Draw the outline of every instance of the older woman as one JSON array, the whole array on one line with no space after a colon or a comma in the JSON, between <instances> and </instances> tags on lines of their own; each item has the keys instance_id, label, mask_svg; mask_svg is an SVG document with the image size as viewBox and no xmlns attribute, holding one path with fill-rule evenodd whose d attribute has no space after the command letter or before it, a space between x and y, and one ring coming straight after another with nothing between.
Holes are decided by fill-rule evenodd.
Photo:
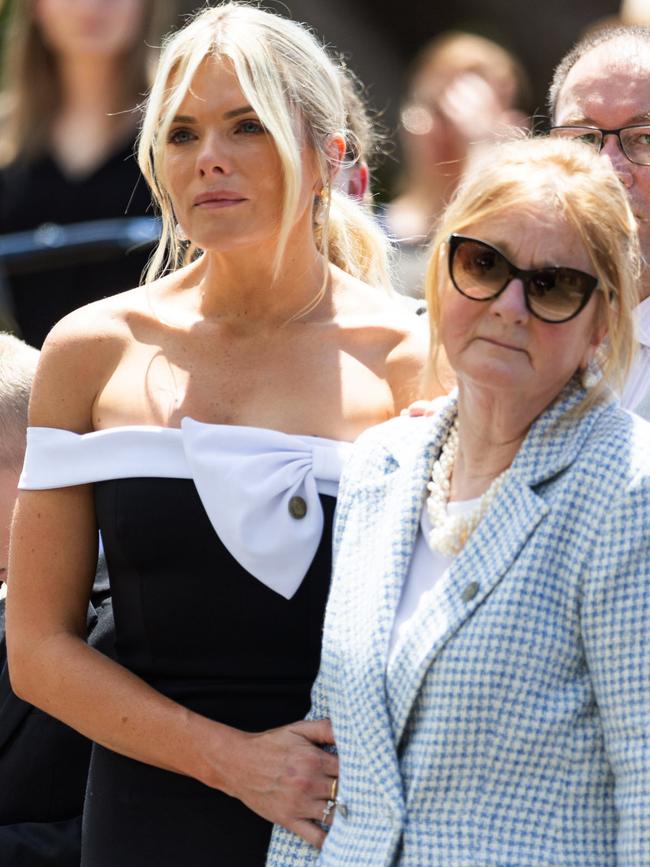
<instances>
[{"instance_id":1,"label":"older woman","mask_svg":"<svg viewBox=\"0 0 650 867\"><path fill-rule=\"evenodd\" d=\"M275 831L270 865L428 865L640 867L650 862L650 427L620 409L608 386L619 382L631 358L638 250L635 225L623 188L611 168L579 143L538 140L512 143L489 152L473 170L443 219L427 277L434 338L440 340L458 377L458 387L433 418L399 418L361 436L345 471L339 502L333 585L327 610L321 671L314 687L312 716L331 716L340 762L340 783L322 817L334 820L321 855L283 829Z\"/></svg>"},{"instance_id":2,"label":"older woman","mask_svg":"<svg viewBox=\"0 0 650 867\"><path fill-rule=\"evenodd\" d=\"M318 846L324 834L311 820L321 817L337 772L337 759L318 747L332 738L327 721L302 723L319 663L322 622L330 575L330 531L340 468L353 440L365 428L397 413L414 395L424 355L416 321L385 290L383 235L360 205L331 184L348 148L343 73L302 26L250 6L230 4L206 10L166 43L144 120L139 160L162 211L163 233L146 285L82 309L60 322L46 342L33 393L27 455L12 538L8 624L10 664L15 691L95 740L84 818L83 864L92 867L252 866L264 862L273 821L283 822ZM100 524L114 599L117 664L101 658L81 641Z\"/></svg>"}]
</instances>

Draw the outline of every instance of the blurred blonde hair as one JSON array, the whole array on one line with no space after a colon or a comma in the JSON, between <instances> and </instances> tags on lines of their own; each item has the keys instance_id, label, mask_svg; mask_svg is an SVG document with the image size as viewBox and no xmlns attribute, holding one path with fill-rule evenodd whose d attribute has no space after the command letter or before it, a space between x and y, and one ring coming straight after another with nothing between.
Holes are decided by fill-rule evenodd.
<instances>
[{"instance_id":1,"label":"blurred blonde hair","mask_svg":"<svg viewBox=\"0 0 650 867\"><path fill-rule=\"evenodd\" d=\"M522 222L541 208L567 224L583 244L599 282L596 292L599 319L606 325L607 336L598 353L597 360L603 375L597 386L590 389L580 407L584 409L601 399L609 384L621 391L635 351L634 309L639 302L640 252L636 224L625 189L609 163L600 157L594 149L580 142L552 138L527 138L488 146L475 160L440 221L434 239L425 284L430 320L432 347L437 347L441 308L441 293L448 280L447 249L450 234L469 232L474 224L514 213ZM434 350L430 360L430 376L436 371L437 354Z\"/></svg>"},{"instance_id":2,"label":"blurred blonde hair","mask_svg":"<svg viewBox=\"0 0 650 867\"><path fill-rule=\"evenodd\" d=\"M29 401L32 384L39 357L39 351L8 333L0 333L0 470L19 470L24 457Z\"/></svg>"},{"instance_id":3,"label":"blurred blonde hair","mask_svg":"<svg viewBox=\"0 0 650 867\"><path fill-rule=\"evenodd\" d=\"M306 141L316 154L325 193L315 205L321 212L314 231L319 250L332 263L365 282L389 289L387 243L368 210L332 186L331 179L339 164L328 148L330 137L339 132L349 141L347 125L345 69L333 61L306 28L295 22L251 6L234 2L203 10L164 43L157 75L147 103L138 151L140 169L150 185L162 217L162 237L145 275L146 283L188 261L186 246L176 238L173 205L164 182L163 152L171 122L188 91L201 62L210 56L231 61L241 88L268 133L272 136L282 165L284 185L282 218L274 267L277 276L296 215L301 187L301 151ZM321 292L308 309L320 301Z\"/></svg>"},{"instance_id":4,"label":"blurred blonde hair","mask_svg":"<svg viewBox=\"0 0 650 867\"><path fill-rule=\"evenodd\" d=\"M55 54L46 44L34 15L35 0L20 0L11 4L3 47L2 77L2 96L0 104L0 165L5 165L17 158L31 160L43 153L48 145L52 124L61 106L61 92ZM154 74L157 52L152 46L157 44L170 23L169 4L153 0L143 0L144 8L141 30L119 65L120 76L123 83L122 103L116 107L116 111L135 109L150 86Z\"/></svg>"}]
</instances>

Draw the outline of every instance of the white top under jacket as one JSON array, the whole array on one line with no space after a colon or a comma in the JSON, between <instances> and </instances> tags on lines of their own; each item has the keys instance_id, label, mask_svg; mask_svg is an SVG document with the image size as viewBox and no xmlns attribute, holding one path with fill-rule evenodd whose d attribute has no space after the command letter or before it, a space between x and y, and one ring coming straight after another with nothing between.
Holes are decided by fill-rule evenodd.
<instances>
[{"instance_id":1,"label":"white top under jacket","mask_svg":"<svg viewBox=\"0 0 650 867\"><path fill-rule=\"evenodd\" d=\"M401 647L409 638L409 634L413 624L419 622L426 607L433 604L433 588L444 576L456 557L442 554L430 548L428 540L432 527L425 501L408 573L402 588L400 600L393 625L389 644L387 666L390 666L397 656ZM470 512L480 504L480 497L468 500L454 501L447 503L447 514L456 517Z\"/></svg>"},{"instance_id":2,"label":"white top under jacket","mask_svg":"<svg viewBox=\"0 0 650 867\"><path fill-rule=\"evenodd\" d=\"M621 399L621 405L625 408L635 412L650 420L650 296L640 303L635 310L636 316L638 347L636 356L625 385Z\"/></svg>"},{"instance_id":3,"label":"white top under jacket","mask_svg":"<svg viewBox=\"0 0 650 867\"><path fill-rule=\"evenodd\" d=\"M322 536L323 514L318 494L336 496L341 471L352 444L313 436L291 435L264 428L202 423L185 417L179 429L151 426L124 426L83 434L52 428L33 427L28 429L25 462L19 484L20 489L48 489L115 479L148 477L192 479L214 529L227 549L249 573L288 600L298 589L314 557Z\"/></svg>"}]
</instances>

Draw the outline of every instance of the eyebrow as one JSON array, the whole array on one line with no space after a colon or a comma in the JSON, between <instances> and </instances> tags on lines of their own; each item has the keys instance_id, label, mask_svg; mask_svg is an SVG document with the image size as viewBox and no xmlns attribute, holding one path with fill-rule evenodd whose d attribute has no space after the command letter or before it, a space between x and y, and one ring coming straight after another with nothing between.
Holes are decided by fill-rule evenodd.
<instances>
[{"instance_id":1,"label":"eyebrow","mask_svg":"<svg viewBox=\"0 0 650 867\"><path fill-rule=\"evenodd\" d=\"M226 112L221 117L226 120L246 114L254 112L254 110L249 104ZM194 124L198 123L196 117L187 115L177 115L173 118L172 123L177 123Z\"/></svg>"},{"instance_id":2,"label":"eyebrow","mask_svg":"<svg viewBox=\"0 0 650 867\"><path fill-rule=\"evenodd\" d=\"M249 105L245 105L245 106L231 110L226 112L222 115L223 119L228 119L252 112L255 110Z\"/></svg>"},{"instance_id":3,"label":"eyebrow","mask_svg":"<svg viewBox=\"0 0 650 867\"><path fill-rule=\"evenodd\" d=\"M561 124L554 123L553 126L590 126L596 128L600 128L596 122L590 118L580 117L575 117L568 119ZM633 116L625 121L621 128L632 125L650 123L650 111Z\"/></svg>"}]
</instances>

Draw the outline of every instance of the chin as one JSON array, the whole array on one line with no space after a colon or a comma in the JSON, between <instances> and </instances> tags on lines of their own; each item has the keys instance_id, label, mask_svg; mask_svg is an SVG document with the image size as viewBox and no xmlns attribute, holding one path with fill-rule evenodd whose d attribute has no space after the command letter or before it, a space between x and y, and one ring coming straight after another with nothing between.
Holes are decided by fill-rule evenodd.
<instances>
[{"instance_id":1,"label":"chin","mask_svg":"<svg viewBox=\"0 0 650 867\"><path fill-rule=\"evenodd\" d=\"M512 365L494 363L492 360L481 364L472 365L464 371L458 371L458 377L470 381L473 385L489 389L498 390L502 389L515 390L519 389L526 384L526 377L522 375L520 371L515 370Z\"/></svg>"}]
</instances>

